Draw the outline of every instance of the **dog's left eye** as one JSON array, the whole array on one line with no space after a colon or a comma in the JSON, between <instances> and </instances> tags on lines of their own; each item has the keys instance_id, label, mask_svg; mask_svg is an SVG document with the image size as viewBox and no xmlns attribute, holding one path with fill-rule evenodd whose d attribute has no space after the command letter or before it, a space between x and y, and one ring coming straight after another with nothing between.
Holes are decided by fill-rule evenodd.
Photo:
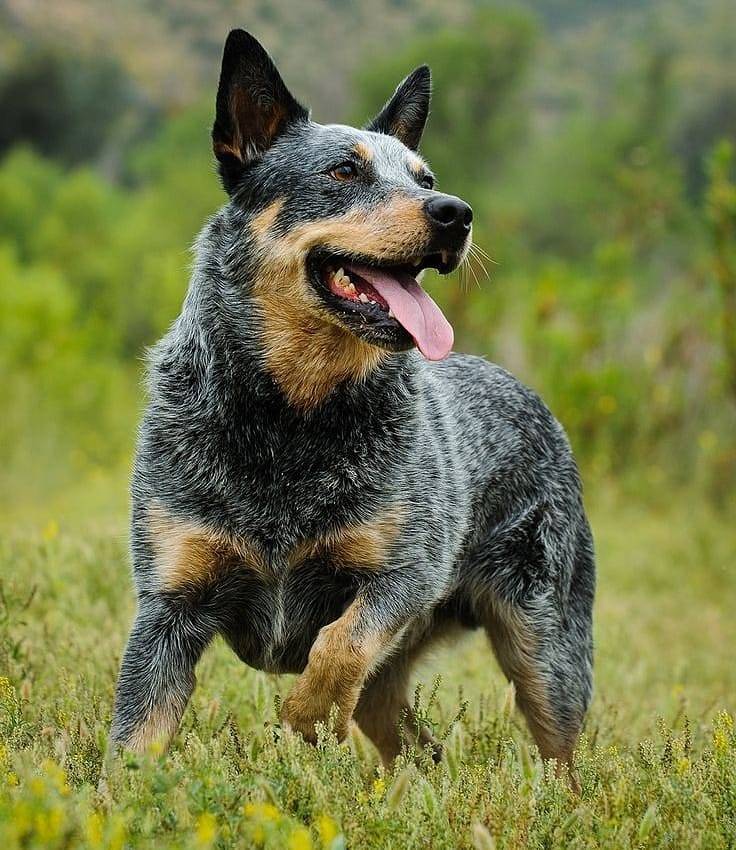
<instances>
[{"instance_id":1,"label":"dog's left eye","mask_svg":"<svg viewBox=\"0 0 736 850\"><path fill-rule=\"evenodd\" d=\"M423 188L430 190L434 188L434 184L435 182L433 176L429 174L426 174L421 176L418 180L419 185Z\"/></svg>"},{"instance_id":2,"label":"dog's left eye","mask_svg":"<svg viewBox=\"0 0 736 850\"><path fill-rule=\"evenodd\" d=\"M337 166L330 171L330 176L337 180L344 181L354 180L358 175L358 168L351 162L346 161Z\"/></svg>"}]
</instances>

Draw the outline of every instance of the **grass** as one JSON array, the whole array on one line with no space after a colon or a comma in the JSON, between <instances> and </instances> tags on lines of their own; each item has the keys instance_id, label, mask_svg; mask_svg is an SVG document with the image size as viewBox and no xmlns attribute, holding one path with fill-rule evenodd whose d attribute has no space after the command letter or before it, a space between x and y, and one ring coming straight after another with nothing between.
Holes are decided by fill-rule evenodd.
<instances>
[{"instance_id":1,"label":"grass","mask_svg":"<svg viewBox=\"0 0 736 850\"><path fill-rule=\"evenodd\" d=\"M513 696L479 634L438 653L421 671L417 703L446 741L447 758L437 767L421 754L400 762L392 774L384 774L370 745L358 733L340 747L326 730L319 748L280 734L275 707L290 685L290 677L272 677L243 667L223 644L214 645L198 668L199 685L170 754L117 760L99 785L117 666L133 610L123 523L85 528L46 522L41 529L5 532L0 545L0 845L5 850L20 848L360 848L736 848L736 737L733 720L736 697L736 623L735 520L682 498L648 508L602 490L592 510L599 557L596 696L576 758L583 788L577 798L540 763L525 729L513 710Z\"/></svg>"}]
</instances>

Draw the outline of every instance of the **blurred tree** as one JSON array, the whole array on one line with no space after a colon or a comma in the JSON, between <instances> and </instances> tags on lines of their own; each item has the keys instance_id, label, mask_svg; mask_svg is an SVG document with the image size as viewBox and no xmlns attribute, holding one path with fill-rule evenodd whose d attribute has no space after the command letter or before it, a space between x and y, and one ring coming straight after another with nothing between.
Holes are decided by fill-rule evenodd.
<instances>
[{"instance_id":1,"label":"blurred tree","mask_svg":"<svg viewBox=\"0 0 736 850\"><path fill-rule=\"evenodd\" d=\"M719 139L728 138L736 139L736 81L729 86L724 86L713 91L705 91L679 122L674 134L674 149L684 162L688 191L691 197L696 200L702 198L703 190L708 186L708 176L706 166L708 156Z\"/></svg>"},{"instance_id":2,"label":"blurred tree","mask_svg":"<svg viewBox=\"0 0 736 850\"><path fill-rule=\"evenodd\" d=\"M131 137L138 135L143 126L150 126L154 120L153 109L143 101L124 70L116 61L105 56L83 56L49 48L39 48L21 57L17 64L6 71L0 82L0 152L18 144L29 144L42 154L67 165L73 165L105 157L108 171L116 172L119 157L113 149L129 142Z\"/></svg>"},{"instance_id":3,"label":"blurred tree","mask_svg":"<svg viewBox=\"0 0 736 850\"><path fill-rule=\"evenodd\" d=\"M530 256L546 252L580 260L590 257L601 237L628 240L638 258L658 251L666 234L676 229L686 219L680 163L665 142L671 86L671 53L656 46L637 56L636 67L621 74L613 86L615 95L601 103L596 111L572 111L529 139L509 165L494 193L493 208L502 208L507 217L515 210L515 235Z\"/></svg>"},{"instance_id":4,"label":"blurred tree","mask_svg":"<svg viewBox=\"0 0 736 850\"><path fill-rule=\"evenodd\" d=\"M535 26L531 17L523 13L486 9L477 13L470 24L463 28L444 29L413 41L407 48L366 64L366 68L358 75L357 122L365 122L390 95L397 84L414 67L426 62L431 66L434 88L430 124L421 147L442 179L452 186L452 191L474 200L478 193L498 171L502 159L524 132L527 112L519 107L518 96L532 53L535 37Z\"/></svg>"},{"instance_id":5,"label":"blurred tree","mask_svg":"<svg viewBox=\"0 0 736 850\"><path fill-rule=\"evenodd\" d=\"M723 343L726 360L728 386L736 402L736 181L734 177L736 158L733 144L724 140L714 150L709 160L708 167L710 182L707 197L707 203L715 250L715 271L721 292Z\"/></svg>"}]
</instances>

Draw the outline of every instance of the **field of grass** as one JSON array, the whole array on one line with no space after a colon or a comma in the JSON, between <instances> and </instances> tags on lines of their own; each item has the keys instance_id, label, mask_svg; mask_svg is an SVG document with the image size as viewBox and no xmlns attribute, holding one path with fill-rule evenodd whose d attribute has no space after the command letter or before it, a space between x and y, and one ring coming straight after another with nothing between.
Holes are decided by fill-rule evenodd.
<instances>
[{"instance_id":1,"label":"field of grass","mask_svg":"<svg viewBox=\"0 0 736 850\"><path fill-rule=\"evenodd\" d=\"M0 842L1 848L295 848L566 848L736 848L736 570L736 515L716 514L686 495L653 506L601 490L590 504L599 557L596 633L596 697L576 758L583 792L579 798L541 765L526 730L513 709L513 697L480 635L440 652L421 669L418 702L446 743L446 758L438 767L420 753L401 761L391 775L384 773L370 745L357 732L341 747L326 733L318 749L280 734L276 707L289 688L290 677L272 677L243 667L222 643L212 647L199 667L198 687L170 754L115 760L100 781L117 667L133 609L123 521L74 527L48 520L35 530L5 532L0 545Z\"/></svg>"}]
</instances>

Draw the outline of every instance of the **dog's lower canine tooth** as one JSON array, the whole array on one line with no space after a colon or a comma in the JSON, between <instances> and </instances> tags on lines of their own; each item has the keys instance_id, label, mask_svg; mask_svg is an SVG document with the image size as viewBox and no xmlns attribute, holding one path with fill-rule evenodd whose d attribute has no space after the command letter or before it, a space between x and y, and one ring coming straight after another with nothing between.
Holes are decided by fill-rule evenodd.
<instances>
[{"instance_id":1,"label":"dog's lower canine tooth","mask_svg":"<svg viewBox=\"0 0 736 850\"><path fill-rule=\"evenodd\" d=\"M361 292L359 295L359 300L363 303L367 303L369 299L365 293Z\"/></svg>"},{"instance_id":2,"label":"dog's lower canine tooth","mask_svg":"<svg viewBox=\"0 0 736 850\"><path fill-rule=\"evenodd\" d=\"M394 315L391 309L389 307L388 313L388 317L390 318L394 318Z\"/></svg>"}]
</instances>

